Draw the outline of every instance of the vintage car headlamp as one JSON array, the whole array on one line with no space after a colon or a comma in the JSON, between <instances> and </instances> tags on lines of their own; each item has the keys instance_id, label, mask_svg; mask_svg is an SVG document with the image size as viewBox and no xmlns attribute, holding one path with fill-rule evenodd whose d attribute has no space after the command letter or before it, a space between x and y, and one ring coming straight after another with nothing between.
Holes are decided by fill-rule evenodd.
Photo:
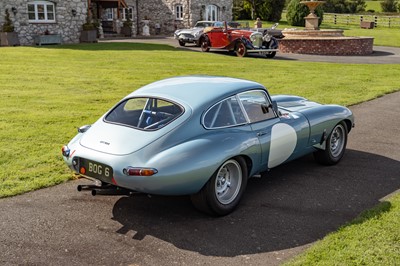
<instances>
[{"instance_id":1,"label":"vintage car headlamp","mask_svg":"<svg viewBox=\"0 0 400 266\"><path fill-rule=\"evenodd\" d=\"M262 46L263 38L262 33L258 32L255 32L250 35L250 41L252 42L253 46L257 47L261 47Z\"/></svg>"},{"instance_id":2,"label":"vintage car headlamp","mask_svg":"<svg viewBox=\"0 0 400 266\"><path fill-rule=\"evenodd\" d=\"M70 153L70 148L69 150L68 145L67 147L66 145L62 147L61 152L62 150L62 155L65 157L69 157Z\"/></svg>"}]
</instances>

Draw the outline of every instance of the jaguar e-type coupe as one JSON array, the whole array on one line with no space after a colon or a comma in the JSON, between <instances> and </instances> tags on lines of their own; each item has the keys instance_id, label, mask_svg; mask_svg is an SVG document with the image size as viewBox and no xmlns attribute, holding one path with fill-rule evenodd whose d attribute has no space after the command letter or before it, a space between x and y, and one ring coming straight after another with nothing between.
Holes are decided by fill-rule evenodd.
<instances>
[{"instance_id":1,"label":"jaguar e-type coupe","mask_svg":"<svg viewBox=\"0 0 400 266\"><path fill-rule=\"evenodd\" d=\"M338 163L344 155L347 141L347 137L354 124L354 119L351 111L345 107L334 105L322 105L298 96L279 95L271 97L263 85L252 81L226 77L200 76L187 76L166 79L149 84L129 94L91 125L84 126L78 129L78 133L62 150L63 159L72 170L83 177L96 181L95 185L79 186L77 190L90 189L93 195L102 192L117 194L121 192L154 194L159 195L190 195L195 208L213 215L227 215L236 208L245 190L248 178L310 153L314 154L315 159L322 164L331 165Z\"/></svg>"}]
</instances>

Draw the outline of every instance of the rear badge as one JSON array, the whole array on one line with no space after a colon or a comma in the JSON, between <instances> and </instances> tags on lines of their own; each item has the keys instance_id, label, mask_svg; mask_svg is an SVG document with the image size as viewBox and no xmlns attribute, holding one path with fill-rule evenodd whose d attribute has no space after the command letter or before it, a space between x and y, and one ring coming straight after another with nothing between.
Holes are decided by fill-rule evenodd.
<instances>
[{"instance_id":1,"label":"rear badge","mask_svg":"<svg viewBox=\"0 0 400 266\"><path fill-rule=\"evenodd\" d=\"M105 141L100 141L101 144L110 145L110 143Z\"/></svg>"}]
</instances>

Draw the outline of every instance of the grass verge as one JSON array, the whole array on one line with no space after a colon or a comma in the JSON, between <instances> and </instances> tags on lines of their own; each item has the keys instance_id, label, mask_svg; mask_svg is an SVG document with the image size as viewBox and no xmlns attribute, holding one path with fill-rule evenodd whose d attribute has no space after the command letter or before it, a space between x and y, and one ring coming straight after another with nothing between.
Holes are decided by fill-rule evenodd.
<instances>
[{"instance_id":1,"label":"grass verge","mask_svg":"<svg viewBox=\"0 0 400 266\"><path fill-rule=\"evenodd\" d=\"M60 148L76 134L76 127L94 122L124 96L143 85L163 78L180 75L201 74L229 76L253 80L264 84L272 94L289 94L300 95L319 102L349 105L369 100L400 89L397 76L400 71L400 65L360 65L282 61L257 58L241 58L218 54L181 51L164 45L123 43L109 44L98 44L76 45L49 47L13 47L1 49L0 80L0 167L0 197L10 196L59 183L73 177L61 159Z\"/></svg>"},{"instance_id":2,"label":"grass verge","mask_svg":"<svg viewBox=\"0 0 400 266\"><path fill-rule=\"evenodd\" d=\"M293 260L285 264L286 266L305 265L398 265L400 258L400 194L398 194L383 202L374 208L363 213L356 219L350 223L342 227L336 232L330 234L320 241L315 244L308 250Z\"/></svg>"}]
</instances>

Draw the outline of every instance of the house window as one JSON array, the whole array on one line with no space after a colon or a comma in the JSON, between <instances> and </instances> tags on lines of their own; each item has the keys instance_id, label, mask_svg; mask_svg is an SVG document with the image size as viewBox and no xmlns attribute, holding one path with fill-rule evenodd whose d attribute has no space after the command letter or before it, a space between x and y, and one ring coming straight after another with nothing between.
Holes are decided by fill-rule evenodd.
<instances>
[{"instance_id":1,"label":"house window","mask_svg":"<svg viewBox=\"0 0 400 266\"><path fill-rule=\"evenodd\" d=\"M127 20L128 16L130 20L133 20L133 8L131 7L127 8L123 8L122 11L122 20Z\"/></svg>"},{"instance_id":2,"label":"house window","mask_svg":"<svg viewBox=\"0 0 400 266\"><path fill-rule=\"evenodd\" d=\"M103 15L104 13L103 17L105 20L112 21L114 18L114 9L112 8L107 8L103 10Z\"/></svg>"},{"instance_id":3,"label":"house window","mask_svg":"<svg viewBox=\"0 0 400 266\"><path fill-rule=\"evenodd\" d=\"M28 14L29 22L32 22L49 23L55 22L55 7L54 3L46 1L36 1L34 2L29 2L28 5Z\"/></svg>"},{"instance_id":4,"label":"house window","mask_svg":"<svg viewBox=\"0 0 400 266\"><path fill-rule=\"evenodd\" d=\"M175 9L176 13L176 20L183 20L183 5L179 4L180 5L176 5Z\"/></svg>"},{"instance_id":5,"label":"house window","mask_svg":"<svg viewBox=\"0 0 400 266\"><path fill-rule=\"evenodd\" d=\"M218 21L219 19L219 8L215 5L209 5L207 6L206 7L205 18L203 19L210 21Z\"/></svg>"}]
</instances>

